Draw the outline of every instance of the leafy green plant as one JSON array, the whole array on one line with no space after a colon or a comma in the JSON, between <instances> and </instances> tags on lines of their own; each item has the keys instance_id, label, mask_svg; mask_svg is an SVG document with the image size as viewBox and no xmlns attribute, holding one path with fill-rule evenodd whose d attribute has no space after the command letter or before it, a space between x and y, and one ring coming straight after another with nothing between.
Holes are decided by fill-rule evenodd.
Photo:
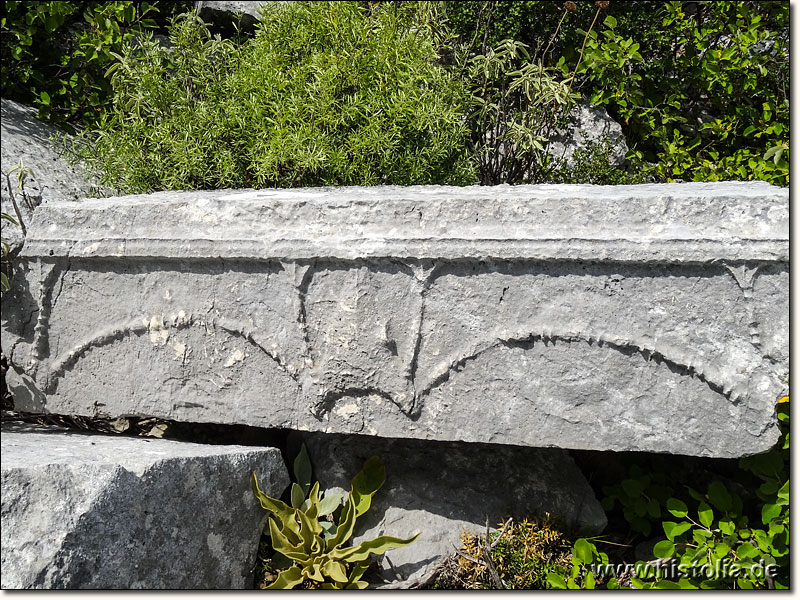
<instances>
[{"instance_id":1,"label":"leafy green plant","mask_svg":"<svg viewBox=\"0 0 800 600\"><path fill-rule=\"evenodd\" d=\"M666 180L683 179L703 181L760 179L779 185L788 185L788 118L788 4L728 1L698 3L674 1L655 5L650 22L660 24L660 30L654 32L652 26L637 30L625 26L623 16L607 16L603 33L591 32L579 75L592 102L605 105L622 121L633 148L629 155L654 175ZM644 61L638 49L648 47L648 61Z\"/></svg>"},{"instance_id":2,"label":"leafy green plant","mask_svg":"<svg viewBox=\"0 0 800 600\"><path fill-rule=\"evenodd\" d=\"M460 81L439 63L436 23L426 10L435 5L424 2L381 6L368 10L356 2L291 2L276 10L265 9L255 37L239 43L212 37L204 23L194 14L181 15L170 28L171 50L167 50L145 35L139 44L126 43L111 70L114 107L83 140L89 143L73 150L111 185L129 191L234 187L294 187L316 185L355 185L443 183L467 183L474 178L464 147L465 130L461 108L465 92Z\"/></svg>"},{"instance_id":3,"label":"leafy green plant","mask_svg":"<svg viewBox=\"0 0 800 600\"><path fill-rule=\"evenodd\" d=\"M40 119L56 122L74 133L73 125L89 125L98 121L111 100L111 85L105 74L106 69L112 64L123 43L130 43L144 31L157 26L158 2L128 1L100 2L46 1L28 2L8 1L0 9L0 26L3 34L0 46L3 96L37 106ZM190 8L190 2L165 2L167 14Z\"/></svg>"},{"instance_id":4,"label":"leafy green plant","mask_svg":"<svg viewBox=\"0 0 800 600\"><path fill-rule=\"evenodd\" d=\"M477 163L480 182L485 185L522 182L541 179L548 170L551 160L547 150L549 140L558 128L566 127L568 111L578 96L570 94L569 81L559 77L560 71L546 66L535 57L531 57L525 44L511 40L504 40L500 45L470 59L467 64L467 77L472 86L472 111L469 116L470 132L470 150Z\"/></svg>"},{"instance_id":5,"label":"leafy green plant","mask_svg":"<svg viewBox=\"0 0 800 600\"><path fill-rule=\"evenodd\" d=\"M7 272L8 265L10 258L10 247L5 238L0 238L1 247L0 248L2 267L2 271L0 271L0 292L7 292L10 288L10 283ZM4 220L15 226L19 226L19 222L10 215L4 212L0 213L0 219Z\"/></svg>"},{"instance_id":6,"label":"leafy green plant","mask_svg":"<svg viewBox=\"0 0 800 600\"><path fill-rule=\"evenodd\" d=\"M251 474L253 489L262 507L269 511L268 526L274 550L291 562L291 566L281 571L268 589L290 589L300 585L325 589L362 589L367 587L367 582L360 580L370 564L372 554L382 554L389 549L406 546L416 540L419 534L407 539L383 536L352 546L347 545L353 533L357 518L368 510L373 496L385 481L385 469L379 458L374 456L366 460L362 470L353 478L350 491L345 500L337 521L329 520L341 505L342 496L337 494L320 497L319 482L310 487L310 468L304 446L294 466L298 482L293 483L291 492L292 506L268 496L259 489L255 473Z\"/></svg>"},{"instance_id":7,"label":"leafy green plant","mask_svg":"<svg viewBox=\"0 0 800 600\"><path fill-rule=\"evenodd\" d=\"M563 183L609 185L628 185L645 183L650 179L638 169L630 172L613 164L611 160L612 147L609 139L603 139L598 142L589 142L583 147L575 149L570 165L562 164L552 170L546 177L546 181L552 183Z\"/></svg>"},{"instance_id":8,"label":"leafy green plant","mask_svg":"<svg viewBox=\"0 0 800 600\"><path fill-rule=\"evenodd\" d=\"M594 572L591 567L598 565L607 565L609 561L608 555L598 550L595 544L585 538L578 538L573 546L571 560L572 566L568 571L558 566L547 575L547 582L550 587L557 589L596 589L596 582ZM612 578L608 585L609 589L618 587L616 580Z\"/></svg>"},{"instance_id":9,"label":"leafy green plant","mask_svg":"<svg viewBox=\"0 0 800 600\"><path fill-rule=\"evenodd\" d=\"M605 488L604 509L611 510L618 502L632 529L646 536L663 531L665 538L655 544L653 551L656 561L647 562L639 561L632 565L629 581L630 586L644 589L655 588L661 589L784 588L788 586L789 500L788 465L789 457L788 396L778 402L777 414L783 429L783 436L777 447L769 452L740 459L738 472L727 485L719 478L712 479L703 494L691 485L682 485L665 469L644 470L635 466L628 477L618 484ZM749 489L756 490L755 497L741 497ZM618 585L612 578L607 585Z\"/></svg>"},{"instance_id":10,"label":"leafy green plant","mask_svg":"<svg viewBox=\"0 0 800 600\"><path fill-rule=\"evenodd\" d=\"M24 241L27 231L17 200L17 194L21 195L29 209L33 210L33 206L25 191L25 182L28 177L33 177L33 171L24 165L21 158L17 164L10 168L5 176L8 193L15 213L15 218L5 212L1 213L0 219L20 228ZM0 240L1 255L0 266L0 291L5 292L10 289L10 282L9 277L12 261L21 250L22 244L12 249L6 239L3 236ZM11 178L13 174L16 181L16 186L12 185Z\"/></svg>"},{"instance_id":11,"label":"leafy green plant","mask_svg":"<svg viewBox=\"0 0 800 600\"><path fill-rule=\"evenodd\" d=\"M567 65L579 64L573 89L582 93L591 103L604 105L621 126L631 149L627 157L649 176L658 180L763 180L779 185L788 185L788 155L789 7L787 3L743 0L711 2L630 0L623 2L565 2L563 10L551 1L463 0L446 3L449 22L456 35L456 43L482 54L505 38L527 44L548 68L561 64L567 77ZM563 21L564 11L572 13L567 21ZM602 3L604 18L597 18ZM569 173L559 172L552 179Z\"/></svg>"}]
</instances>

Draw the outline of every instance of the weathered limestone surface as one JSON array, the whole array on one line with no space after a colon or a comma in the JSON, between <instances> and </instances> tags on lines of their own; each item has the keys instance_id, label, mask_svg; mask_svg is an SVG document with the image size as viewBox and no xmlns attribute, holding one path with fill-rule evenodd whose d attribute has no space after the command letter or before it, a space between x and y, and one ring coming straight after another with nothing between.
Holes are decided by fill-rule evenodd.
<instances>
[{"instance_id":1,"label":"weathered limestone surface","mask_svg":"<svg viewBox=\"0 0 800 600\"><path fill-rule=\"evenodd\" d=\"M84 434L59 428L3 424L2 435L2 588L6 589L27 588L50 589L232 589L251 588L260 535L267 515L254 497L248 480L253 470L272 495L280 495L289 481L279 449L258 447L205 445L155 439Z\"/></svg>"},{"instance_id":2,"label":"weathered limestone surface","mask_svg":"<svg viewBox=\"0 0 800 600\"><path fill-rule=\"evenodd\" d=\"M63 136L64 132L55 126L44 123L36 119L36 109L4 98L0 100L0 163L2 167L2 177L0 181L0 197L2 201L2 211L15 216L11 203L6 176L21 160L24 167L31 170L32 174L27 177L24 184L26 200L17 188L16 174L11 173L10 180L25 225L30 222L34 210L40 203L55 200L78 200L90 195L93 191L101 189L96 181L86 181L82 166L69 164L58 152L57 143L50 138ZM3 237L13 246L22 241L22 230L3 220Z\"/></svg>"},{"instance_id":3,"label":"weathered limestone surface","mask_svg":"<svg viewBox=\"0 0 800 600\"><path fill-rule=\"evenodd\" d=\"M571 167L575 165L574 155L576 150L587 149L590 144L600 144L609 143L609 162L617 166L623 166L628 147L620 125L614 121L603 106L591 105L586 102L580 102L571 109L569 127L565 130L556 132L550 141L548 151L552 158L559 161L563 160L567 166Z\"/></svg>"},{"instance_id":4,"label":"weathered limestone surface","mask_svg":"<svg viewBox=\"0 0 800 600\"><path fill-rule=\"evenodd\" d=\"M260 17L262 8L266 10L278 8L284 2L278 1L255 1L233 0L195 0L194 8L204 20L215 25L225 25L236 22L240 17L242 21L237 24L244 30L252 31Z\"/></svg>"},{"instance_id":5,"label":"weathered limestone surface","mask_svg":"<svg viewBox=\"0 0 800 600\"><path fill-rule=\"evenodd\" d=\"M20 268L27 284L3 301L3 348L17 371L8 377L20 409L87 415L143 414L178 420L245 424L381 436L610 450L634 450L731 457L766 451L778 439L774 402L788 387L788 191L761 183L693 183L637 186L395 187L169 193L43 205L32 222Z\"/></svg>"},{"instance_id":6,"label":"weathered limestone surface","mask_svg":"<svg viewBox=\"0 0 800 600\"><path fill-rule=\"evenodd\" d=\"M429 582L442 560L461 547L461 531L485 532L487 518L492 529L505 518L543 518L548 513L559 520L559 526L577 535L597 535L606 527L607 518L588 483L566 450L516 447L496 444L434 443L430 441L307 433L302 434L322 490L349 492L352 479L370 456L378 455L386 466L386 482L373 498L371 508L355 523L354 544L383 535L407 537L422 533L416 541L407 547L389 550L381 561L382 571L376 587L415 587Z\"/></svg>"}]
</instances>

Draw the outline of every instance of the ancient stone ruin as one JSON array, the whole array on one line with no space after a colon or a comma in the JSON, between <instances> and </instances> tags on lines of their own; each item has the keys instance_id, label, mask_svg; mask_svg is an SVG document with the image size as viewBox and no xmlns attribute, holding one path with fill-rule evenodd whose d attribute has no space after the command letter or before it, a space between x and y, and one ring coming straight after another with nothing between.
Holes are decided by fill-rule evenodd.
<instances>
[{"instance_id":1,"label":"ancient stone ruin","mask_svg":"<svg viewBox=\"0 0 800 600\"><path fill-rule=\"evenodd\" d=\"M612 187L571 186L364 188L166 193L45 205L36 214L21 258L28 285L16 304L21 313L6 352L29 378L11 383L26 410L83 415L148 415L184 421L226 423L390 437L601 450L636 450L731 458L767 450L778 439L773 402L785 390L788 373L788 192L762 184L725 183Z\"/></svg>"},{"instance_id":2,"label":"ancient stone ruin","mask_svg":"<svg viewBox=\"0 0 800 600\"><path fill-rule=\"evenodd\" d=\"M36 210L17 269L15 291L3 299L3 348L13 366L7 378L19 411L87 416L150 416L185 422L233 424L370 437L331 441L309 434L331 486L346 484L336 473L352 473L343 448L386 442L387 453L437 456L412 444L469 442L496 449L513 464L522 455L530 473L545 473L543 464L558 461L560 474L575 471L576 488L551 477L561 496L531 483L531 493L554 509L576 494L587 500L571 516L577 527L596 532L604 526L602 511L564 449L655 452L714 457L737 457L767 451L778 438L775 402L788 388L789 191L760 183L691 183L613 187L568 185L449 188L436 186L185 192L46 203ZM416 552L395 561L402 578L422 580L453 538L429 531ZM420 480L420 471L397 468L394 483L411 529L418 525L405 482ZM428 505L429 511L473 524L479 516ZM458 461L447 472L474 468ZM332 455L348 467L330 464ZM450 509L461 501L444 499Z\"/></svg>"}]
</instances>

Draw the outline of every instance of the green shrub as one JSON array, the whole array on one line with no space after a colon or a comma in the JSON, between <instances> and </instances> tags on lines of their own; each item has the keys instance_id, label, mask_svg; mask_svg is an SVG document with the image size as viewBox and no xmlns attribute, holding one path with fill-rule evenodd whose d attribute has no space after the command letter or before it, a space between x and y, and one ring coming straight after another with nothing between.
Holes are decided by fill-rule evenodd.
<instances>
[{"instance_id":1,"label":"green shrub","mask_svg":"<svg viewBox=\"0 0 800 600\"><path fill-rule=\"evenodd\" d=\"M485 38L479 54L472 56L474 40L459 50L464 66L461 70L466 76L471 95L468 125L470 130L469 149L477 165L480 182L487 185L502 183L537 183L582 177L550 154L551 142L557 134L571 129L570 112L580 95L573 91L576 74L581 64L583 50L602 8L598 6L588 32L583 32L582 46L571 71L563 56L555 65L547 65L548 54L571 10L566 7L542 51L538 46L532 55L526 44L507 38L492 48L486 48ZM614 179L613 171L622 171L606 164L601 181ZM591 156L594 162L597 153L596 149L579 153L578 160Z\"/></svg>"},{"instance_id":2,"label":"green shrub","mask_svg":"<svg viewBox=\"0 0 800 600\"><path fill-rule=\"evenodd\" d=\"M496 47L471 58L467 63L466 73L471 92L471 107L468 122L470 130L469 149L477 164L480 182L485 185L541 181L550 171L549 141L559 128L566 128L569 109L574 105L575 97L570 91L571 80L561 77L560 70L545 67L537 57L531 57L525 45L513 40L505 40Z\"/></svg>"},{"instance_id":3,"label":"green shrub","mask_svg":"<svg viewBox=\"0 0 800 600\"><path fill-rule=\"evenodd\" d=\"M110 101L111 86L104 74L124 42L129 42L144 30L157 26L158 3L122 1L107 2L41 1L27 2L7 1L0 8L0 27L3 31L0 46L0 68L3 96L38 108L40 119L56 122L73 131L72 125L95 123ZM190 2L165 2L167 13L190 6Z\"/></svg>"},{"instance_id":4,"label":"green shrub","mask_svg":"<svg viewBox=\"0 0 800 600\"><path fill-rule=\"evenodd\" d=\"M464 150L463 85L437 61L435 21L426 2L383 6L368 11L356 2L292 2L265 13L254 38L240 44L211 37L205 25L193 14L182 15L170 29L171 51L146 38L137 48L128 42L112 71L113 109L83 140L95 143L76 151L112 186L130 191L235 187L292 187L296 186L449 183L472 182L473 176Z\"/></svg>"},{"instance_id":5,"label":"green shrub","mask_svg":"<svg viewBox=\"0 0 800 600\"><path fill-rule=\"evenodd\" d=\"M636 167L630 172L612 163L610 158L612 151L611 142L605 138L598 141L590 142L581 148L577 148L574 152L571 165L559 165L548 174L545 180L550 183L612 185L626 185L647 183L650 179Z\"/></svg>"},{"instance_id":6,"label":"green shrub","mask_svg":"<svg viewBox=\"0 0 800 600\"><path fill-rule=\"evenodd\" d=\"M629 33L623 26L623 18L606 17L603 34L592 32L580 70L592 103L604 104L624 124L632 150L629 156L638 160L649 171L664 180L681 179L703 181L760 179L779 185L788 185L788 139L789 117L788 90L788 4L777 2L676 2L654 4L650 27ZM643 60L638 50L647 48L648 61Z\"/></svg>"},{"instance_id":7,"label":"green shrub","mask_svg":"<svg viewBox=\"0 0 800 600\"><path fill-rule=\"evenodd\" d=\"M707 2L634 0L605 2L604 13L591 31L598 3L572 2L528 1L465 1L447 2L447 15L461 45L473 54L483 54L507 37L537 50L545 67L562 66L579 64L575 88L593 103L604 105L623 127L635 168L658 180L764 180L777 185L789 185L788 31L789 4L782 2L728 1ZM585 49L582 42L586 30L591 30ZM566 11L571 13L559 29L558 24ZM551 40L553 30L559 33Z\"/></svg>"}]
</instances>

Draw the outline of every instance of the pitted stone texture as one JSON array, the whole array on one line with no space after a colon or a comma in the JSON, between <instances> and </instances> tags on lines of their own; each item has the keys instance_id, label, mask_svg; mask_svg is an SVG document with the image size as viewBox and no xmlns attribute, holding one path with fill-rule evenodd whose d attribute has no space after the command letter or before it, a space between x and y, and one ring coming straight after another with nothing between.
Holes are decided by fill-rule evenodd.
<instances>
[{"instance_id":1,"label":"pitted stone texture","mask_svg":"<svg viewBox=\"0 0 800 600\"><path fill-rule=\"evenodd\" d=\"M566 451L555 449L522 448L499 445L431 442L419 440L389 440L360 436L303 434L316 476L324 490L347 493L352 479L369 456L378 455L386 466L386 482L374 497L371 508L356 524L354 544L383 535L410 537L421 531L421 536L408 547L389 550L382 561L383 581L378 587L414 587L427 583L442 560L459 548L461 531L485 532L487 518L492 530L504 518L544 517L546 513L559 519L562 527L576 535L597 535L605 528L607 521L604 512L587 481Z\"/></svg>"},{"instance_id":2,"label":"pitted stone texture","mask_svg":"<svg viewBox=\"0 0 800 600\"><path fill-rule=\"evenodd\" d=\"M2 587L6 589L239 589L252 587L256 553L266 514L253 496L249 481L251 470L259 474L259 483L274 496L279 496L289 482L280 451L274 448L205 445L155 439L83 434L59 428L4 424L2 434Z\"/></svg>"},{"instance_id":3,"label":"pitted stone texture","mask_svg":"<svg viewBox=\"0 0 800 600\"><path fill-rule=\"evenodd\" d=\"M727 183L630 186L396 187L167 193L42 206L19 263L27 283L3 298L4 349L16 369L8 375L19 409L69 414L142 414L178 420L233 423L367 435L622 451L628 450L733 457L765 451L778 440L775 399L786 391L788 375L788 191L765 184Z\"/></svg>"},{"instance_id":4,"label":"pitted stone texture","mask_svg":"<svg viewBox=\"0 0 800 600\"><path fill-rule=\"evenodd\" d=\"M261 16L261 11L277 8L284 2L280 1L256 1L234 0L195 0L195 10L205 21L209 21L215 25L225 26L236 22L241 17L240 27L245 30L252 30Z\"/></svg>"},{"instance_id":5,"label":"pitted stone texture","mask_svg":"<svg viewBox=\"0 0 800 600\"><path fill-rule=\"evenodd\" d=\"M571 168L575 163L574 155L576 150L587 150L591 144L598 144L602 147L606 142L609 146L609 162L617 166L623 166L628 151L628 147L620 125L612 119L604 107L581 102L570 111L569 129L558 131L550 141L548 151L552 158L563 162Z\"/></svg>"},{"instance_id":6,"label":"pitted stone texture","mask_svg":"<svg viewBox=\"0 0 800 600\"><path fill-rule=\"evenodd\" d=\"M24 166L33 172L25 181L24 190L30 204L24 200L22 193L16 189L17 179L13 172L10 177L14 193L25 224L29 224L36 206L49 201L79 200L99 191L100 187L94 183L86 181L82 167L78 165L69 165L56 149L56 143L50 138L64 136L64 131L35 119L36 109L3 98L0 102L0 159L3 177L0 183L3 211L14 216L5 175L22 160ZM3 237L12 245L22 241L21 229L2 221Z\"/></svg>"}]
</instances>

